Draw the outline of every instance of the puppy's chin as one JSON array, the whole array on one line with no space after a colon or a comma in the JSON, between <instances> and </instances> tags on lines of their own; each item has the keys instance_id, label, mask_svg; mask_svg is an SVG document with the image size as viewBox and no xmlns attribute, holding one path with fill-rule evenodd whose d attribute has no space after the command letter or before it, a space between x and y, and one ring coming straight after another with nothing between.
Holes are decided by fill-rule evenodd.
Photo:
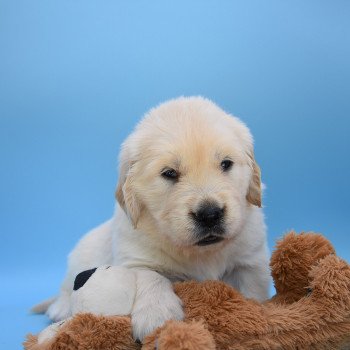
<instances>
[{"instance_id":1,"label":"puppy's chin","mask_svg":"<svg viewBox=\"0 0 350 350\"><path fill-rule=\"evenodd\" d=\"M176 235L169 237L172 244L177 248L181 250L190 251L216 250L221 248L231 238L222 232L221 231L217 232L210 230L203 232L203 231L199 234L198 230L190 230L182 235L181 234L182 238ZM174 236L177 237L174 240Z\"/></svg>"},{"instance_id":2,"label":"puppy's chin","mask_svg":"<svg viewBox=\"0 0 350 350\"><path fill-rule=\"evenodd\" d=\"M192 222L188 222L183 225L179 225L179 223L174 221L167 221L165 225L159 226L156 231L160 233L160 236L155 237L160 241L165 240L166 242L167 249L171 249L188 251L197 251L197 252L222 249L228 242L234 239L239 231L239 227L237 227L238 220L233 222L226 220L225 222L211 227L201 227Z\"/></svg>"},{"instance_id":3,"label":"puppy's chin","mask_svg":"<svg viewBox=\"0 0 350 350\"><path fill-rule=\"evenodd\" d=\"M196 243L197 246L207 246L216 244L223 241L224 239L224 237L216 235L209 235L205 237L198 240Z\"/></svg>"}]
</instances>

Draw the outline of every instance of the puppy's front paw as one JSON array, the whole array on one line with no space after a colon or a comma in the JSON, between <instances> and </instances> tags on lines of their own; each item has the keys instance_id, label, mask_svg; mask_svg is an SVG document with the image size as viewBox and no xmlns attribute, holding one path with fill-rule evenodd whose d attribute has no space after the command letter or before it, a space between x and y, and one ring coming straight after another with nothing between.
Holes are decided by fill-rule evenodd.
<instances>
[{"instance_id":1,"label":"puppy's front paw","mask_svg":"<svg viewBox=\"0 0 350 350\"><path fill-rule=\"evenodd\" d=\"M49 318L53 321L57 322L65 319L71 316L70 298L70 294L66 293L62 293L55 302L51 304L46 313Z\"/></svg>"},{"instance_id":2,"label":"puppy's front paw","mask_svg":"<svg viewBox=\"0 0 350 350\"><path fill-rule=\"evenodd\" d=\"M134 339L137 340L142 341L145 336L150 333L158 327L162 326L167 320L183 320L184 314L181 301L174 292L169 294L160 299L154 299L150 298L148 301L137 304L132 313L131 318Z\"/></svg>"}]
</instances>

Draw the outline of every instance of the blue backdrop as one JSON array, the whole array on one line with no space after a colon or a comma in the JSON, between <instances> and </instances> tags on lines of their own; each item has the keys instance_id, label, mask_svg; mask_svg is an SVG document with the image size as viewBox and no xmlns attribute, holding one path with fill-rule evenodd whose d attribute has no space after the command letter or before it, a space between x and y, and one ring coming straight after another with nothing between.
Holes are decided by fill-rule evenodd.
<instances>
[{"instance_id":1,"label":"blue backdrop","mask_svg":"<svg viewBox=\"0 0 350 350\"><path fill-rule=\"evenodd\" d=\"M122 141L145 111L164 100L181 95L204 95L246 122L255 136L257 157L266 184L265 203L270 245L288 229L320 231L331 239L340 255L350 260L349 240L350 116L350 2L345 0L324 1L320 0L266 1L255 0L223 1L186 0L166 1L159 0L97 1L0 0L0 164L1 270L0 307L1 323L0 348L19 349L25 333L40 331L48 322L45 317L27 315L31 305L56 293L64 273L67 254L82 234L112 215L117 174L117 153Z\"/></svg>"}]
</instances>

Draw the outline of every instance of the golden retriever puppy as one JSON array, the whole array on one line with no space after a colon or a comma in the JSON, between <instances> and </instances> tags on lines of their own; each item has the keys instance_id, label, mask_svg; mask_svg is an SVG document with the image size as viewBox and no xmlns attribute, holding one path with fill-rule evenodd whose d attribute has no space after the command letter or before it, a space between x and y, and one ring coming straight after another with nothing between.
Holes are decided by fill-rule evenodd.
<instances>
[{"instance_id":1,"label":"golden retriever puppy","mask_svg":"<svg viewBox=\"0 0 350 350\"><path fill-rule=\"evenodd\" d=\"M170 280L194 280L221 279L240 290L245 296L263 300L268 297L269 278L268 257L264 219L261 207L261 193L260 170L254 158L252 137L247 127L238 119L226 113L212 102L200 97L181 97L167 102L150 111L123 144L120 155L120 168L119 181L116 193L117 202L115 214L113 218L84 236L70 255L67 275L58 298L41 308L48 307L47 314L52 320L61 320L71 315L70 298L75 276L81 271L107 264L121 265L137 270L139 283L132 319L134 339L142 339L149 332L169 319L183 319L182 304L173 291Z\"/></svg>"}]
</instances>

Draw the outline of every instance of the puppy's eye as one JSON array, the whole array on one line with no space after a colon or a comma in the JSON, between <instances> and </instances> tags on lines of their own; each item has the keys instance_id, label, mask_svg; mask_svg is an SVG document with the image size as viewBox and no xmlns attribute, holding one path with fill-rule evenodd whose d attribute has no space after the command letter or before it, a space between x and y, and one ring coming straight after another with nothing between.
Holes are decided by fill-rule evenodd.
<instances>
[{"instance_id":1,"label":"puppy's eye","mask_svg":"<svg viewBox=\"0 0 350 350\"><path fill-rule=\"evenodd\" d=\"M223 171L227 171L231 169L234 163L231 160L227 159L228 160L223 160L221 163L221 167Z\"/></svg>"},{"instance_id":2,"label":"puppy's eye","mask_svg":"<svg viewBox=\"0 0 350 350\"><path fill-rule=\"evenodd\" d=\"M177 180L179 176L179 174L173 169L167 169L165 170L161 173L162 177L166 178L164 179L173 180Z\"/></svg>"}]
</instances>

